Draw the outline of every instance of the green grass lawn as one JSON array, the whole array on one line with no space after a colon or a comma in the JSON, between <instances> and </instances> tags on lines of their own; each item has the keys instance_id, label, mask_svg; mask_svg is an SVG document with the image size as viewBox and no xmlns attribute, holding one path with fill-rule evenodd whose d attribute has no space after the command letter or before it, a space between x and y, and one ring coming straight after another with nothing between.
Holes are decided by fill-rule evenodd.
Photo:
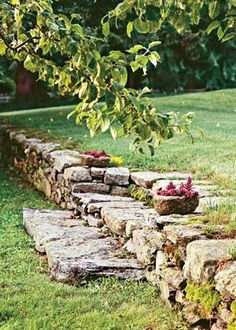
<instances>
[{"instance_id":1,"label":"green grass lawn","mask_svg":"<svg viewBox=\"0 0 236 330\"><path fill-rule=\"evenodd\" d=\"M17 180L11 171L6 172L0 169L0 307L0 329L6 330L110 330L143 329L150 330L154 329L163 330L169 330L186 329L181 320L179 313L173 311L163 305L156 289L146 283L127 282L111 279L95 280L77 287L52 282L47 275L47 267L46 260L35 253L33 241L24 231L22 224L22 207L55 208L54 204L43 197L43 195L33 190L19 178Z\"/></svg>"},{"instance_id":2,"label":"green grass lawn","mask_svg":"<svg viewBox=\"0 0 236 330\"><path fill-rule=\"evenodd\" d=\"M55 208L53 204L31 188L28 184L15 176L13 172L0 169L0 307L0 329L7 330L32 329L59 330L76 329L103 330L150 329L166 330L185 329L179 314L165 307L161 301L156 289L145 283L124 282L112 279L95 280L77 287L60 284L52 282L47 275L47 264L44 258L36 254L34 250L33 242L29 236L25 234L22 224L22 207ZM232 180L236 175L236 90L227 90L222 91L157 98L152 98L152 102L163 111L196 112L196 118L193 127L200 126L205 132L205 137L192 144L186 136L179 136L162 144L152 159L149 154L143 155L130 152L128 146L131 140L123 138L115 142L107 133L95 139L91 139L84 125L76 126L73 119L67 121L66 116L74 107L63 107L22 111L0 114L0 123L11 123L34 132L38 135L52 141L57 140L62 141L64 146L69 146L79 150L92 149L106 149L111 155L123 157L127 165L134 168L150 168L160 170L182 170L193 171L198 177L210 177L214 180L226 183L224 176L229 176Z\"/></svg>"},{"instance_id":3,"label":"green grass lawn","mask_svg":"<svg viewBox=\"0 0 236 330\"><path fill-rule=\"evenodd\" d=\"M185 170L194 172L199 177L214 175L214 173L227 175L232 177L236 177L236 89L218 91L156 98L151 99L156 106L163 111L177 111L181 113L185 113L189 111L193 111L197 114L193 124L193 131L196 126L201 127L205 133L204 139L197 139L193 145L190 140L186 135L178 136L170 140L163 143L157 150L156 154L152 159L148 153L144 155L130 152L129 147L130 139L126 138L122 138L117 141L112 140L109 134L104 134L96 138L91 139L87 130L83 125L77 126L74 121L74 117L67 121L67 115L73 108L73 106L21 111L12 113L1 113L0 118L1 122L16 124L24 128L47 132L51 140L55 139L59 139L63 140L65 146L70 145L80 150L91 149L104 149L112 155L117 156L122 156L125 160L125 164L135 168L150 168L158 170Z\"/></svg>"}]
</instances>

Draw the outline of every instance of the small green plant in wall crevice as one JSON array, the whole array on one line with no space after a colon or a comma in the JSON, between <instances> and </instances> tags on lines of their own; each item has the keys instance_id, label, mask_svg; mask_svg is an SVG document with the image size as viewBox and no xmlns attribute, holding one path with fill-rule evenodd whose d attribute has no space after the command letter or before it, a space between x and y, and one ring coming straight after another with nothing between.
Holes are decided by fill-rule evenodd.
<instances>
[{"instance_id":1,"label":"small green plant in wall crevice","mask_svg":"<svg viewBox=\"0 0 236 330\"><path fill-rule=\"evenodd\" d=\"M199 313L202 317L209 318L210 318L214 309L218 307L218 306L221 301L221 297L219 293L214 289L214 284L212 283L208 283L203 285L199 285L191 283L188 282L185 290L186 294L186 299L189 301L194 302L200 305L199 308Z\"/></svg>"}]
</instances>

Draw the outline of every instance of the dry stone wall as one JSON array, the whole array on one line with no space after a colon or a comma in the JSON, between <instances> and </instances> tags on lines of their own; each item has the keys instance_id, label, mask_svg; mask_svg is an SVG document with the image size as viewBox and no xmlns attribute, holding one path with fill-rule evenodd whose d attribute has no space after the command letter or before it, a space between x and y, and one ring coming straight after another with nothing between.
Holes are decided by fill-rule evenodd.
<instances>
[{"instance_id":1,"label":"dry stone wall","mask_svg":"<svg viewBox=\"0 0 236 330\"><path fill-rule=\"evenodd\" d=\"M0 127L0 155L1 161L12 163L23 172L34 185L47 196L51 198L66 211L58 211L52 214L51 211L24 210L24 225L28 233L34 238L37 250L48 255L51 276L58 281L69 282L89 276L114 275L123 278L146 279L159 287L163 300L172 306L180 305L190 328L194 329L229 330L236 330L236 264L234 260L236 252L232 253L232 249L236 246L235 236L227 240L220 236L223 230L223 226L215 226L209 235L208 224L190 222L193 215L177 216L161 216L154 210L128 196L128 188L131 183L141 187L151 194L153 190L163 186L170 177L177 183L190 175L183 173L158 173L146 172L130 173L128 168L120 167L97 168L80 166L80 153L70 150L62 150L59 144L45 143L39 139L29 138L10 127ZM218 188L211 185L197 185L202 197L195 216L200 214L207 203L213 205L225 201L226 197L213 197L212 191Z\"/></svg>"}]
</instances>

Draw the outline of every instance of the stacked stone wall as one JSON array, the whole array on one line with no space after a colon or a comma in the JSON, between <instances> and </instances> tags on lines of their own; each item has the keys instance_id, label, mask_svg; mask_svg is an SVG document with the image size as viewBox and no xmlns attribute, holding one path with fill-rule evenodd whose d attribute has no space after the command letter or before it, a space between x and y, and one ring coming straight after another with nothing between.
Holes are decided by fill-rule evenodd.
<instances>
[{"instance_id":1,"label":"stacked stone wall","mask_svg":"<svg viewBox=\"0 0 236 330\"><path fill-rule=\"evenodd\" d=\"M204 204L208 202L212 205L226 199L212 196L206 185L198 188L202 191L202 196L198 210L194 215L178 216L161 216L154 210L128 196L128 188L130 183L147 190L150 194L154 181L156 186L166 183L167 175L163 174L147 172L130 173L129 169L124 167L111 167L103 168L80 166L80 153L72 150L61 150L60 144L50 143L45 143L41 140L29 138L12 128L3 126L0 129L0 155L1 161L6 163L10 162L24 173L32 184L64 209L70 210L81 219L90 227L102 228L102 232L114 237L122 244L122 249L126 256L130 255L136 258L141 266L145 268L145 275L146 279L159 287L163 300L174 306L180 305L189 326L195 329L232 330L236 329L236 240L233 234L227 240L222 236L223 226L215 226L213 231L209 229L209 225L202 223L193 223L190 218L201 214ZM69 264L63 274L63 281L66 282L68 269L68 280L74 276ZM181 173L170 173L174 179L183 179L189 175ZM32 220L30 216L25 223L29 234ZM53 277L60 279L60 274L53 268ZM41 242L36 242L36 246L42 247ZM40 236L35 233L35 240Z\"/></svg>"}]
</instances>

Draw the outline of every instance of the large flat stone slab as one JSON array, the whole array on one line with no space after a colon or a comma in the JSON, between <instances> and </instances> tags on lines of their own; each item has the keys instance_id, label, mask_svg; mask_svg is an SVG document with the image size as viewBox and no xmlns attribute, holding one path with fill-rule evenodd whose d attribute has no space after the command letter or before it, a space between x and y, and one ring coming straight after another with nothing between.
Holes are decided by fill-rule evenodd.
<instances>
[{"instance_id":1,"label":"large flat stone slab","mask_svg":"<svg viewBox=\"0 0 236 330\"><path fill-rule=\"evenodd\" d=\"M86 182L77 183L73 184L72 188L72 192L75 193L95 193L108 194L110 190L110 186L106 184L102 183Z\"/></svg>"},{"instance_id":2,"label":"large flat stone slab","mask_svg":"<svg viewBox=\"0 0 236 330\"><path fill-rule=\"evenodd\" d=\"M124 167L116 167L112 168L108 168L105 173L104 179L104 183L109 185L112 184L121 186L125 186L129 184L129 180L130 174L129 169Z\"/></svg>"},{"instance_id":3,"label":"large flat stone slab","mask_svg":"<svg viewBox=\"0 0 236 330\"><path fill-rule=\"evenodd\" d=\"M65 169L64 174L64 176L65 180L69 180L81 182L92 181L92 178L90 169L80 166L75 166Z\"/></svg>"},{"instance_id":4,"label":"large flat stone slab","mask_svg":"<svg viewBox=\"0 0 236 330\"><path fill-rule=\"evenodd\" d=\"M53 279L62 282L71 282L83 280L89 277L108 276L115 276L124 279L129 279L140 280L144 278L144 269L135 259L125 259L118 256L120 247L116 240L109 238L103 238L101 239L91 239L84 241L77 239L66 239L59 241L49 242L46 246L46 251L48 258L50 272Z\"/></svg>"},{"instance_id":5,"label":"large flat stone slab","mask_svg":"<svg viewBox=\"0 0 236 330\"><path fill-rule=\"evenodd\" d=\"M190 242L196 240L205 238L203 227L202 225L168 225L163 228L163 232L165 236L165 238L175 244L181 244L185 245Z\"/></svg>"},{"instance_id":6,"label":"large flat stone slab","mask_svg":"<svg viewBox=\"0 0 236 330\"><path fill-rule=\"evenodd\" d=\"M88 205L87 212L89 213L93 213L100 212L102 208L109 207L107 208L118 209L125 209L136 208L141 209L148 208L144 206L143 203L139 202L131 201L126 202L120 201L112 201L110 202L102 202L92 203Z\"/></svg>"},{"instance_id":7,"label":"large flat stone slab","mask_svg":"<svg viewBox=\"0 0 236 330\"><path fill-rule=\"evenodd\" d=\"M131 173L131 179L136 185L147 188L151 188L155 182L159 179L159 173L150 171L143 171L141 172L135 172Z\"/></svg>"},{"instance_id":8,"label":"large flat stone slab","mask_svg":"<svg viewBox=\"0 0 236 330\"><path fill-rule=\"evenodd\" d=\"M199 240L191 242L187 245L186 254L186 261L184 267L184 276L189 280L195 283L201 284L205 284L214 277L219 262L223 259L228 258L230 259L230 255L229 251L233 244L236 244L236 240Z\"/></svg>"},{"instance_id":9,"label":"large flat stone slab","mask_svg":"<svg viewBox=\"0 0 236 330\"><path fill-rule=\"evenodd\" d=\"M72 197L73 196L82 204L87 204L103 202L131 202L135 201L135 199L130 197L116 196L105 195L96 193L72 193Z\"/></svg>"},{"instance_id":10,"label":"large flat stone slab","mask_svg":"<svg viewBox=\"0 0 236 330\"><path fill-rule=\"evenodd\" d=\"M80 164L80 153L72 150L55 150L57 151L53 151L47 154L46 159L58 172L62 172L66 167L75 166Z\"/></svg>"},{"instance_id":11,"label":"large flat stone slab","mask_svg":"<svg viewBox=\"0 0 236 330\"><path fill-rule=\"evenodd\" d=\"M101 216L103 220L113 233L121 236L125 236L126 234L126 226L129 221L132 221L137 223L138 224L138 228L140 228L140 224L146 225L150 222L153 222L149 219L149 215L152 211L151 209L133 208L127 208L124 212L124 208L116 208L104 207L101 211Z\"/></svg>"},{"instance_id":12,"label":"large flat stone slab","mask_svg":"<svg viewBox=\"0 0 236 330\"><path fill-rule=\"evenodd\" d=\"M38 154L40 154L40 153L44 155L48 154L48 153L56 150L60 148L60 144L56 143L45 143L33 142L30 144L29 151L34 151Z\"/></svg>"},{"instance_id":13,"label":"large flat stone slab","mask_svg":"<svg viewBox=\"0 0 236 330\"><path fill-rule=\"evenodd\" d=\"M98 228L89 227L84 225L84 222L78 219L73 219L71 211L61 211L29 209L24 209L23 219L26 230L32 236L36 243L36 249L41 252L46 252L48 259L51 276L55 280L63 282L72 282L95 276L108 276L113 275L125 279L130 279L141 280L146 276L143 268L135 259L124 259L120 244L114 239L110 237L105 237Z\"/></svg>"},{"instance_id":14,"label":"large flat stone slab","mask_svg":"<svg viewBox=\"0 0 236 330\"><path fill-rule=\"evenodd\" d=\"M23 223L25 228L28 233L35 241L35 247L37 251L41 252L45 252L45 244L51 241L60 240L66 238L76 237L77 239L82 238L83 240L102 237L102 235L97 229L84 226L84 222L80 219L72 219L71 217L72 213L69 211L57 211L30 209L24 209L23 214Z\"/></svg>"}]
</instances>

